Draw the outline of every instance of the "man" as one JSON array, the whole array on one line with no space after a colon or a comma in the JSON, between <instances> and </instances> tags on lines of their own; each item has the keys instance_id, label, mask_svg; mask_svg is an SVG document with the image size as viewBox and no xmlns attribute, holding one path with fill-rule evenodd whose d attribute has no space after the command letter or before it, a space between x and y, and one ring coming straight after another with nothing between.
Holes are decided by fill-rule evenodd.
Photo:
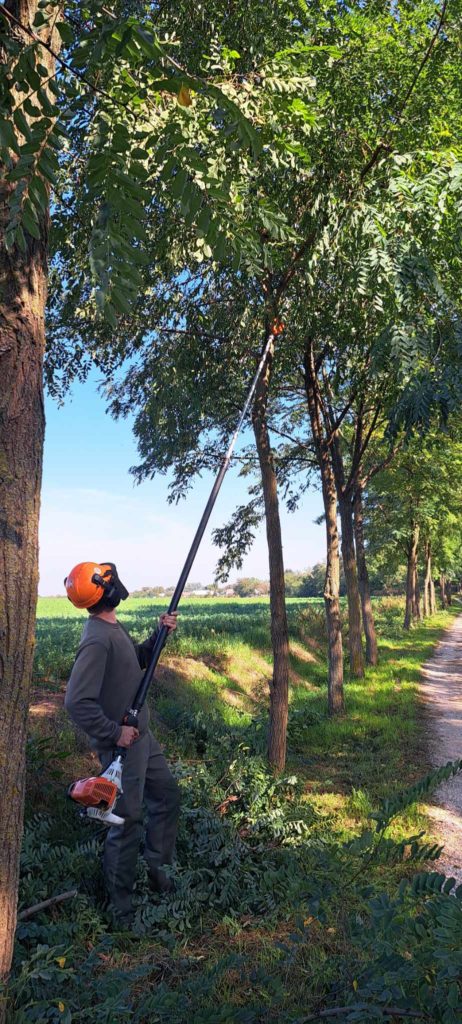
<instances>
[{"instance_id":1,"label":"man","mask_svg":"<svg viewBox=\"0 0 462 1024\"><path fill-rule=\"evenodd\" d=\"M104 769L111 763L115 746L128 748L123 770L123 793L117 800L116 813L124 818L124 826L111 826L106 837L103 864L105 879L112 909L118 922L126 927L133 919L133 892L137 862L143 830L143 801L147 806L148 818L144 850L152 890L167 893L173 886L162 865L171 864L175 845L180 798L179 788L169 769L160 747L149 729L149 713L146 703L140 713L137 728L122 725L125 712L131 706L156 639L157 630L142 644L136 645L116 617L115 608L129 596L113 563L84 562L74 567L64 582L69 600L78 608L84 608L89 612L66 691L65 706L73 721L87 733ZM173 632L177 624L175 614L163 613L159 622Z\"/></svg>"}]
</instances>

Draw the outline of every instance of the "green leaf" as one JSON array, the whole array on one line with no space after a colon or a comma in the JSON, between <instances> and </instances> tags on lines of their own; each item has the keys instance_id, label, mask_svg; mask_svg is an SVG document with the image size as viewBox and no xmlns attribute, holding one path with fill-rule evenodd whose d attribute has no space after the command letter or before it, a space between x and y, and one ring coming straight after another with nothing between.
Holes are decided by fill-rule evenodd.
<instances>
[{"instance_id":1,"label":"green leaf","mask_svg":"<svg viewBox=\"0 0 462 1024\"><path fill-rule=\"evenodd\" d=\"M39 88L36 94L39 101L41 105L43 112L50 117L54 116L59 113L59 109L51 104L43 88Z\"/></svg>"},{"instance_id":2,"label":"green leaf","mask_svg":"<svg viewBox=\"0 0 462 1024\"><path fill-rule=\"evenodd\" d=\"M20 108L17 108L14 112L13 116L14 122L16 126L24 137L28 140L30 140L32 136L31 130L29 125Z\"/></svg>"},{"instance_id":3,"label":"green leaf","mask_svg":"<svg viewBox=\"0 0 462 1024\"><path fill-rule=\"evenodd\" d=\"M22 220L26 229L32 236L38 240L41 238L41 234L39 226L33 215L33 209L31 204L26 201L23 208Z\"/></svg>"},{"instance_id":4,"label":"green leaf","mask_svg":"<svg viewBox=\"0 0 462 1024\"><path fill-rule=\"evenodd\" d=\"M66 22L57 22L56 27L59 34L63 42L67 45L71 45L74 40L74 34L73 30L70 25Z\"/></svg>"},{"instance_id":5,"label":"green leaf","mask_svg":"<svg viewBox=\"0 0 462 1024\"><path fill-rule=\"evenodd\" d=\"M188 177L187 172L182 168L176 175L171 185L171 189L172 193L175 198L179 198L181 197L186 186L188 181Z\"/></svg>"},{"instance_id":6,"label":"green leaf","mask_svg":"<svg viewBox=\"0 0 462 1024\"><path fill-rule=\"evenodd\" d=\"M24 99L23 106L24 110L32 117L35 118L40 117L42 113L41 109L36 105L34 104L30 98Z\"/></svg>"},{"instance_id":7,"label":"green leaf","mask_svg":"<svg viewBox=\"0 0 462 1024\"><path fill-rule=\"evenodd\" d=\"M0 119L0 145L7 147L8 149L12 149L15 153L19 154L19 147L13 126L10 121Z\"/></svg>"},{"instance_id":8,"label":"green leaf","mask_svg":"<svg viewBox=\"0 0 462 1024\"><path fill-rule=\"evenodd\" d=\"M21 225L18 225L15 232L15 240L18 246L24 254L27 250L27 245L25 237Z\"/></svg>"},{"instance_id":9,"label":"green leaf","mask_svg":"<svg viewBox=\"0 0 462 1024\"><path fill-rule=\"evenodd\" d=\"M47 190L43 180L39 175L34 175L29 184L29 192L33 197L43 214L48 210L49 199Z\"/></svg>"},{"instance_id":10,"label":"green leaf","mask_svg":"<svg viewBox=\"0 0 462 1024\"><path fill-rule=\"evenodd\" d=\"M114 306L117 311L124 314L129 314L133 311L127 297L120 289L113 287L111 290L111 299Z\"/></svg>"},{"instance_id":11,"label":"green leaf","mask_svg":"<svg viewBox=\"0 0 462 1024\"><path fill-rule=\"evenodd\" d=\"M34 163L34 154L25 154L20 156L17 162L9 174L8 178L10 182L18 181L23 178L28 176L29 169Z\"/></svg>"},{"instance_id":12,"label":"green leaf","mask_svg":"<svg viewBox=\"0 0 462 1024\"><path fill-rule=\"evenodd\" d=\"M133 36L144 54L149 57L157 60L159 56L163 56L163 50L156 37L140 28L136 28L133 33Z\"/></svg>"},{"instance_id":13,"label":"green leaf","mask_svg":"<svg viewBox=\"0 0 462 1024\"><path fill-rule=\"evenodd\" d=\"M53 159L47 151L44 151L41 156L37 166L41 173L51 184L56 185L56 171L57 169L54 156Z\"/></svg>"}]
</instances>

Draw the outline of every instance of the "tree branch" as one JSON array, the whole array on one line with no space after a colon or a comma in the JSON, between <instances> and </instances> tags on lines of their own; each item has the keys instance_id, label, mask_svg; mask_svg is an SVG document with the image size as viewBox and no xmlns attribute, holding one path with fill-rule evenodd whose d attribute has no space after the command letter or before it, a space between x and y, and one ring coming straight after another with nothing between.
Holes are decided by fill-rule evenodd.
<instances>
[{"instance_id":1,"label":"tree branch","mask_svg":"<svg viewBox=\"0 0 462 1024\"><path fill-rule=\"evenodd\" d=\"M74 897L78 894L78 889L73 889L57 895L46 900L31 906L28 908L20 912L17 916L17 922L28 919L28 918L49 906L54 905Z\"/></svg>"},{"instance_id":2,"label":"tree branch","mask_svg":"<svg viewBox=\"0 0 462 1024\"><path fill-rule=\"evenodd\" d=\"M336 1007L326 1010L298 1019L297 1024L308 1024L308 1022L346 1014L359 1010L379 1010L383 1016L402 1017L429 1020L429 1016L423 1011L404 1010L397 1007L388 1007L374 1006L365 1003L353 1005Z\"/></svg>"}]
</instances>

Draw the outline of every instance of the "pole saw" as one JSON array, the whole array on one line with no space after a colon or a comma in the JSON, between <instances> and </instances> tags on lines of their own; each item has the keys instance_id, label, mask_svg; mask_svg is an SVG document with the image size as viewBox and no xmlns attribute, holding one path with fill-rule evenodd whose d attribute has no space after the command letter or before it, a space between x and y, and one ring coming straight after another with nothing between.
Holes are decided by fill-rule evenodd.
<instances>
[{"instance_id":1,"label":"pole saw","mask_svg":"<svg viewBox=\"0 0 462 1024\"><path fill-rule=\"evenodd\" d=\"M113 811L118 797L123 791L122 786L123 763L127 753L127 747L115 747L113 762L98 776L79 780L69 786L68 795L81 806L81 815L103 822L107 825L124 825L124 819ZM275 321L272 325L264 348L236 427L219 469L198 527L168 608L169 615L177 610L195 558L230 462L234 448L271 349L277 335L281 334L284 328L282 323ZM126 710L122 725L138 728L139 714L145 702L162 651L168 637L168 627L163 625L159 629L153 648L150 660L135 696L132 707Z\"/></svg>"}]
</instances>

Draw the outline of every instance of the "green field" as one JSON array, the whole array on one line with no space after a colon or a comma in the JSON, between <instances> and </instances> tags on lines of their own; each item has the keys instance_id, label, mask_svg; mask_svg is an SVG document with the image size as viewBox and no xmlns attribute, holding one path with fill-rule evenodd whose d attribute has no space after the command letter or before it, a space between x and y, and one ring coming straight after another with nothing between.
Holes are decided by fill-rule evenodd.
<instances>
[{"instance_id":1,"label":"green field","mask_svg":"<svg viewBox=\"0 0 462 1024\"><path fill-rule=\"evenodd\" d=\"M450 617L444 612L407 635L401 630L402 602L393 598L376 602L380 642L380 665L362 681L346 682L346 716L334 721L327 717L325 631L322 603L295 599L288 602L291 642L291 683L287 771L275 780L264 763L270 670L269 603L263 599L189 599L182 604L179 631L166 648L150 700L154 725L184 792L174 895L160 900L149 895L142 861L136 890L137 920L134 934L113 932L106 912L99 861L105 831L81 822L63 793L69 780L96 768L82 736L75 736L62 707L63 691L85 617L62 598L39 600L29 751L26 828L22 862L21 907L75 886L80 893L73 901L19 924L11 994L11 1022L54 1021L117 1024L128 1019L138 1024L282 1024L303 1021L304 1015L349 999L357 992L373 1003L382 937L375 935L374 916L397 891L399 880L420 869L409 858L409 839L425 828L425 816L415 803L395 818L377 847L370 816L383 797L398 793L427 770L417 689L420 668ZM119 614L135 639L144 639L166 604L131 598ZM412 948L413 909L390 911L395 944ZM429 930L427 942L419 940L424 973L430 971L434 940ZM418 971L408 985L420 986ZM377 1017L364 1014L363 1024Z\"/></svg>"}]
</instances>

